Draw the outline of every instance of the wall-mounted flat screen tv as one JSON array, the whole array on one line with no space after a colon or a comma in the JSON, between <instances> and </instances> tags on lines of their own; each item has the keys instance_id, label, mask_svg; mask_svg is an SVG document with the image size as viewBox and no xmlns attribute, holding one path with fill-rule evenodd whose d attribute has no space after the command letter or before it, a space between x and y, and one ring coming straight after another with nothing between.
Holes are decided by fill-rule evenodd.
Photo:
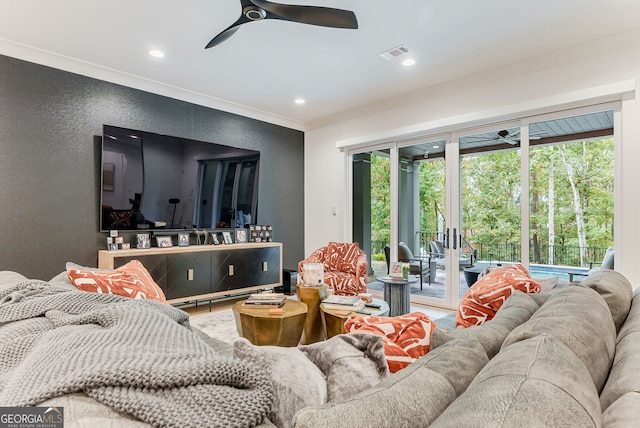
<instances>
[{"instance_id":1,"label":"wall-mounted flat screen tv","mask_svg":"<svg viewBox=\"0 0 640 428\"><path fill-rule=\"evenodd\" d=\"M103 125L101 183L101 231L117 230L166 229L198 229L243 227L248 224L256 224L260 152L213 143L146 132L107 125Z\"/></svg>"}]
</instances>

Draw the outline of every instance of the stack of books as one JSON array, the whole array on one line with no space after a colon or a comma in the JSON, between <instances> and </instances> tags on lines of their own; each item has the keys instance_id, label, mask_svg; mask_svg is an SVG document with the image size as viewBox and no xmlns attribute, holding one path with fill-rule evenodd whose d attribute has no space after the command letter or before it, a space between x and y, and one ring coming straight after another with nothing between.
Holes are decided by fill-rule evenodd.
<instances>
[{"instance_id":1,"label":"stack of books","mask_svg":"<svg viewBox=\"0 0 640 428\"><path fill-rule=\"evenodd\" d=\"M261 293L259 294L251 294L247 300L242 304L249 306L255 307L276 308L281 307L285 302L286 298L283 293Z\"/></svg>"},{"instance_id":2,"label":"stack of books","mask_svg":"<svg viewBox=\"0 0 640 428\"><path fill-rule=\"evenodd\" d=\"M329 297L322 302L324 308L334 310L343 310L358 311L363 309L365 305L365 301L356 296L346 296L334 295Z\"/></svg>"}]
</instances>

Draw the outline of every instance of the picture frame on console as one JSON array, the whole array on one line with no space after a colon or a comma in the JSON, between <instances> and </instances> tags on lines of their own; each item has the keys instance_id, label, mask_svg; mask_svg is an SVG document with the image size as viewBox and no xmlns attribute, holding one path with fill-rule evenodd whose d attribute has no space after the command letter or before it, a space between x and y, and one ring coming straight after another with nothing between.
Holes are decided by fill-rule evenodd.
<instances>
[{"instance_id":1,"label":"picture frame on console","mask_svg":"<svg viewBox=\"0 0 640 428\"><path fill-rule=\"evenodd\" d=\"M185 247L189 246L189 233L187 232L179 232L178 235L178 246L181 247Z\"/></svg>"},{"instance_id":2,"label":"picture frame on console","mask_svg":"<svg viewBox=\"0 0 640 428\"><path fill-rule=\"evenodd\" d=\"M173 246L171 236L157 236L156 238L157 246L160 248L168 248Z\"/></svg>"},{"instance_id":3,"label":"picture frame on console","mask_svg":"<svg viewBox=\"0 0 640 428\"><path fill-rule=\"evenodd\" d=\"M213 245L220 245L221 243L221 241L219 237L218 238L218 233L214 232L211 232L211 240Z\"/></svg>"},{"instance_id":4,"label":"picture frame on console","mask_svg":"<svg viewBox=\"0 0 640 428\"><path fill-rule=\"evenodd\" d=\"M235 242L238 243L246 243L247 241L247 230L242 228L243 229L236 229L235 234Z\"/></svg>"},{"instance_id":5,"label":"picture frame on console","mask_svg":"<svg viewBox=\"0 0 640 428\"><path fill-rule=\"evenodd\" d=\"M224 239L224 243L227 244L233 244L233 240L231 236L231 232L227 231L223 231L222 234Z\"/></svg>"},{"instance_id":6,"label":"picture frame on console","mask_svg":"<svg viewBox=\"0 0 640 428\"><path fill-rule=\"evenodd\" d=\"M146 233L140 233L136 235L136 248L143 249L147 249L151 247L150 242L151 244L150 238L150 234Z\"/></svg>"}]
</instances>

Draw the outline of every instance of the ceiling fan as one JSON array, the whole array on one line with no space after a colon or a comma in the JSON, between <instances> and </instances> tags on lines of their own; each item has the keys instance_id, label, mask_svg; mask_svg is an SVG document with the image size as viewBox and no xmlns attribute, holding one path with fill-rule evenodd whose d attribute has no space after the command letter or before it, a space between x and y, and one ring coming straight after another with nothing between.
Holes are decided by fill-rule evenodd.
<instances>
[{"instance_id":1,"label":"ceiling fan","mask_svg":"<svg viewBox=\"0 0 640 428\"><path fill-rule=\"evenodd\" d=\"M282 4L263 0L240 0L242 8L242 12L239 18L231 25L216 36L206 45L205 49L218 45L226 40L234 34L238 29L240 25L254 21L260 21L264 19L276 19L320 26L336 28L357 29L358 25L354 12L346 10L325 7Z\"/></svg>"},{"instance_id":2,"label":"ceiling fan","mask_svg":"<svg viewBox=\"0 0 640 428\"><path fill-rule=\"evenodd\" d=\"M486 142L505 143L513 145L516 145L520 143L520 129L516 129L511 132L505 129L500 131L482 134L475 136L462 137L470 143L482 143ZM539 139L543 137L539 136L546 133L543 131L529 133L530 134L529 140Z\"/></svg>"}]
</instances>

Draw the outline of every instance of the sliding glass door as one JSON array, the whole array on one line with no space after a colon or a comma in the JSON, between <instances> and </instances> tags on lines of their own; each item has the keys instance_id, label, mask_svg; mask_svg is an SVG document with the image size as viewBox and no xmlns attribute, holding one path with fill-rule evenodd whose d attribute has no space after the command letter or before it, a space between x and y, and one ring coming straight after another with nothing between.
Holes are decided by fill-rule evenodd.
<instances>
[{"instance_id":1,"label":"sliding glass door","mask_svg":"<svg viewBox=\"0 0 640 428\"><path fill-rule=\"evenodd\" d=\"M376 289L375 275L386 274L388 261L397 261L404 244L413 258L430 267L414 273L423 280L416 280L411 287L411 302L455 308L460 298L488 267L519 262L529 268L535 276L557 276L564 279L573 279L603 260L606 249L613 246L614 157L616 144L614 125L620 114L618 105L611 103L553 114L527 117L522 119L393 142L382 148L352 153L353 239L361 244L371 259L370 286Z\"/></svg>"},{"instance_id":2,"label":"sliding glass door","mask_svg":"<svg viewBox=\"0 0 640 428\"><path fill-rule=\"evenodd\" d=\"M460 270L464 273L463 291L474 284L479 273L490 266L498 266L506 262L520 261L521 235L521 161L520 138L521 130L517 123L504 123L463 135L459 137L460 155L460 185L461 219L459 233L460 256L459 261Z\"/></svg>"},{"instance_id":3,"label":"sliding glass door","mask_svg":"<svg viewBox=\"0 0 640 428\"><path fill-rule=\"evenodd\" d=\"M417 282L411 286L412 302L447 306L446 280L447 276L443 243L447 226L446 211L446 160L445 155L446 139L432 138L404 142L398 145L398 215L397 234L399 247L397 251L399 261L408 252L410 258L411 272Z\"/></svg>"}]
</instances>

